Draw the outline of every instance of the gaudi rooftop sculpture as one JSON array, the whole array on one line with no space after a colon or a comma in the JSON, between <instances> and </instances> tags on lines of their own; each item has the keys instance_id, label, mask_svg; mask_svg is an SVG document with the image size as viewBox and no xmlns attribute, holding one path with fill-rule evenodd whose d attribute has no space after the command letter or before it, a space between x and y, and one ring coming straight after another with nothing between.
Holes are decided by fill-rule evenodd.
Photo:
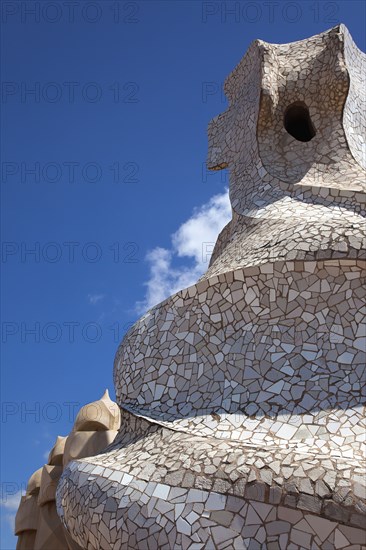
<instances>
[{"instance_id":1,"label":"gaudi rooftop sculpture","mask_svg":"<svg viewBox=\"0 0 366 550\"><path fill-rule=\"evenodd\" d=\"M214 170L229 168L232 220L219 235L207 273L194 285L178 292L146 313L127 333L116 354L114 373L117 402L121 409L121 425L115 441L99 455L71 460L64 469L56 491L57 510L72 548L97 550L122 549L219 549L360 550L366 547L366 491L364 446L365 428L365 369L364 276L365 152L365 56L357 48L343 25L311 38L280 46L256 40L224 84L230 107L210 123L208 167Z\"/></svg>"}]
</instances>

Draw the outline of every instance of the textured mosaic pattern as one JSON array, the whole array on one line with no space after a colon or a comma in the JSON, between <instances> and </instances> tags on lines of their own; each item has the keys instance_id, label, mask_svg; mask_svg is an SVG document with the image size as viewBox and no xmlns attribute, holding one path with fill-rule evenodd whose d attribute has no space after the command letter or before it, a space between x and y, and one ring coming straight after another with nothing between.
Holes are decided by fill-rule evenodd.
<instances>
[{"instance_id":1,"label":"textured mosaic pattern","mask_svg":"<svg viewBox=\"0 0 366 550\"><path fill-rule=\"evenodd\" d=\"M248 549L277 548L295 550L299 549L362 548L365 543L365 530L344 525L335 520L331 521L307 512L309 498L304 497L297 510L280 505L261 502L261 490L253 486L252 494L256 500L249 496L245 499L212 491L184 488L138 479L126 473L85 463L77 465L73 463L70 468L67 480L63 480L60 490L67 490L78 504L73 511L67 504L64 508L69 519L74 511L75 517L69 524L70 532L83 548L116 549L149 549L179 550L186 548L197 550L202 549ZM82 506L86 511L82 518L77 514ZM98 501L98 506L91 508L92 500Z\"/></svg>"},{"instance_id":2,"label":"textured mosaic pattern","mask_svg":"<svg viewBox=\"0 0 366 550\"><path fill-rule=\"evenodd\" d=\"M256 40L224 85L230 107L209 124L209 168L229 168L233 219L219 235L207 273L194 285L178 292L148 312L128 331L115 356L114 377L117 399L122 411L121 427L115 440L101 455L72 461L62 474L57 493L57 511L71 538L82 548L173 549L331 550L336 549L361 550L366 548L365 408L366 378L365 353L365 142L364 55L357 48L343 25L309 39L281 46Z\"/></svg>"},{"instance_id":3,"label":"textured mosaic pattern","mask_svg":"<svg viewBox=\"0 0 366 550\"><path fill-rule=\"evenodd\" d=\"M119 402L126 408L156 419L174 421L194 432L207 423L205 433L227 431L226 437L241 439L248 430L244 420L253 416L261 417L256 424L265 423L265 431L270 430L265 441L277 443L275 424L277 415L290 414L297 417L310 412L317 418L324 410L334 407L345 409L359 405L362 393L361 382L366 379L362 309L365 295L362 286L365 274L361 266L365 262L334 260L321 262L272 263L227 273L211 278L178 293L144 316L132 329L116 356L116 390ZM318 437L317 432L300 431L295 439ZM223 413L224 419L216 422L208 412ZM232 413L236 418L230 427L230 415L225 422L225 415ZM119 376L119 365L123 368L123 376Z\"/></svg>"},{"instance_id":4,"label":"textured mosaic pattern","mask_svg":"<svg viewBox=\"0 0 366 550\"><path fill-rule=\"evenodd\" d=\"M337 519L361 528L365 523L358 497L365 498L365 491L363 479L364 471L361 461L338 456L324 456L324 451L289 444L260 446L242 442L221 440L215 437L193 436L189 433L182 433L158 424L152 424L125 411L123 418L125 428L108 452L93 459L94 473L103 475L105 467L112 480L120 479L121 470L115 470L122 465L122 473L139 480L184 488L219 492L225 494L249 498L271 504L279 504L320 514L332 520ZM68 518L71 510L67 505L64 512ZM70 491L69 479L65 481L68 485Z\"/></svg>"}]
</instances>

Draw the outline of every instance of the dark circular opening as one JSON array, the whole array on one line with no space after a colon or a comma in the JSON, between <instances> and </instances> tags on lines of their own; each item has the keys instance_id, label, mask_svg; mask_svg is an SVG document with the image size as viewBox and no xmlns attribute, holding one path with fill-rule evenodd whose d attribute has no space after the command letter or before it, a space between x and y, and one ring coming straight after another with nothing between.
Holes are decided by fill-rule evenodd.
<instances>
[{"instance_id":1,"label":"dark circular opening","mask_svg":"<svg viewBox=\"0 0 366 550\"><path fill-rule=\"evenodd\" d=\"M284 117L284 126L287 132L299 141L306 142L310 141L316 134L315 128L311 120L308 108L305 104L294 103L287 108Z\"/></svg>"}]
</instances>

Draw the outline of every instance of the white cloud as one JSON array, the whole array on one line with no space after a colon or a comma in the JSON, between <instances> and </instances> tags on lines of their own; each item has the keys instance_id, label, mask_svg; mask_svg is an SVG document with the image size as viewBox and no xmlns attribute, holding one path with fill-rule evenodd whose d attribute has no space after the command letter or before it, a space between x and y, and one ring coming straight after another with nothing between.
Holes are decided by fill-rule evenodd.
<instances>
[{"instance_id":1,"label":"white cloud","mask_svg":"<svg viewBox=\"0 0 366 550\"><path fill-rule=\"evenodd\" d=\"M14 513L10 514L6 514L5 513L4 518L5 519L13 534L15 530L15 520L16 514Z\"/></svg>"},{"instance_id":2,"label":"white cloud","mask_svg":"<svg viewBox=\"0 0 366 550\"><path fill-rule=\"evenodd\" d=\"M10 495L4 495L1 504L1 506L11 511L17 511L20 501L23 492L20 490L15 493Z\"/></svg>"},{"instance_id":3,"label":"white cloud","mask_svg":"<svg viewBox=\"0 0 366 550\"><path fill-rule=\"evenodd\" d=\"M105 295L103 294L88 294L88 300L91 305L95 305L99 302L104 299Z\"/></svg>"},{"instance_id":4,"label":"white cloud","mask_svg":"<svg viewBox=\"0 0 366 550\"><path fill-rule=\"evenodd\" d=\"M18 509L20 501L22 496L25 492L19 489L16 493L12 494L8 494L4 491L2 496L1 503L1 507L6 509L6 513L1 515L14 535L16 513Z\"/></svg>"},{"instance_id":5,"label":"white cloud","mask_svg":"<svg viewBox=\"0 0 366 550\"><path fill-rule=\"evenodd\" d=\"M207 269L210 257L219 232L231 220L231 208L228 191L210 198L209 202L195 209L191 217L179 227L177 231L171 236L172 246L168 249L159 247L155 248L148 253L146 258L150 265L150 278L145 284L147 288L144 300L136 303L136 310L140 314L179 290L194 284L197 280ZM186 263L179 262L176 266L177 258L184 258Z\"/></svg>"}]
</instances>

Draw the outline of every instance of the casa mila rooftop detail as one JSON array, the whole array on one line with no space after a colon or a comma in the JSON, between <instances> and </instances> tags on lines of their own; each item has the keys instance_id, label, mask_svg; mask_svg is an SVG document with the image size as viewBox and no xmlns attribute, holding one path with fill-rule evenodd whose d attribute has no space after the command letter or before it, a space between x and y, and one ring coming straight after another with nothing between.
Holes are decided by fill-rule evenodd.
<instances>
[{"instance_id":1,"label":"casa mila rooftop detail","mask_svg":"<svg viewBox=\"0 0 366 550\"><path fill-rule=\"evenodd\" d=\"M160 550L364 550L366 546L365 402L366 384L365 347L365 184L366 168L365 123L365 55L357 48L346 28L342 25L299 42L278 45L256 40L224 84L229 107L209 124L208 167L213 170L229 169L232 219L219 235L208 270L197 283L173 295L146 313L127 333L117 351L113 370L117 405L106 394L95 407L103 413L98 421L80 412L70 436L57 442L47 465L33 475L19 509L16 528L19 549ZM41 543L49 531L48 547Z\"/></svg>"}]
</instances>

